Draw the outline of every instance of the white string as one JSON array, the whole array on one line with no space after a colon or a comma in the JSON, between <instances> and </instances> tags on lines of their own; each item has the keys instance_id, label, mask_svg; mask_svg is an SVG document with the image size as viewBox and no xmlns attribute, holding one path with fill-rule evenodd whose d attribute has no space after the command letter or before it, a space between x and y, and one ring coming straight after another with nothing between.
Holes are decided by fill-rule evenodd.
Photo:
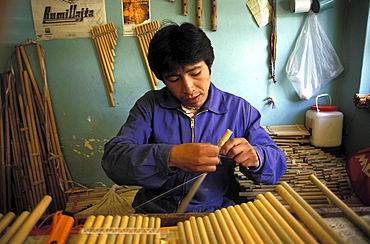
<instances>
[{"instance_id":1,"label":"white string","mask_svg":"<svg viewBox=\"0 0 370 244\"><path fill-rule=\"evenodd\" d=\"M168 191L161 194L141 204L135 207L134 210L135 210L151 202L153 202L159 199L172 192L186 184L190 182L195 180L201 176L202 174L199 175L189 180L169 190Z\"/></svg>"}]
</instances>

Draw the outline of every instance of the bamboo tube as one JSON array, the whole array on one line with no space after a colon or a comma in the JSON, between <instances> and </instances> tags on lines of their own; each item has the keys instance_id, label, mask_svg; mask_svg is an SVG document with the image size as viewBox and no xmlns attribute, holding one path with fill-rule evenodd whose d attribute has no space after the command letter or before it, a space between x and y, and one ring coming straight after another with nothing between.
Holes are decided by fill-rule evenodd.
<instances>
[{"instance_id":1,"label":"bamboo tube","mask_svg":"<svg viewBox=\"0 0 370 244\"><path fill-rule=\"evenodd\" d=\"M180 244L186 244L188 243L187 240L184 224L183 222L178 222L177 225L178 229L179 241Z\"/></svg>"},{"instance_id":2,"label":"bamboo tube","mask_svg":"<svg viewBox=\"0 0 370 244\"><path fill-rule=\"evenodd\" d=\"M252 202L248 202L246 205L248 206L250 210L256 218L266 232L273 241L273 243L277 244L278 243L282 244L283 243L280 239L278 235L276 234L272 228L264 218L261 213L260 213L256 207Z\"/></svg>"},{"instance_id":3,"label":"bamboo tube","mask_svg":"<svg viewBox=\"0 0 370 244\"><path fill-rule=\"evenodd\" d=\"M234 207L231 206L227 208L227 210L240 235L244 243L251 243L249 244L255 243L254 240L246 227L243 223L240 216L239 216Z\"/></svg>"},{"instance_id":4,"label":"bamboo tube","mask_svg":"<svg viewBox=\"0 0 370 244\"><path fill-rule=\"evenodd\" d=\"M188 15L188 11L187 0L182 0L182 15Z\"/></svg>"},{"instance_id":5,"label":"bamboo tube","mask_svg":"<svg viewBox=\"0 0 370 244\"><path fill-rule=\"evenodd\" d=\"M158 229L161 227L161 219L158 217L156 217L155 220L155 228ZM154 237L154 243L156 244L160 244L160 234L156 234Z\"/></svg>"},{"instance_id":6,"label":"bamboo tube","mask_svg":"<svg viewBox=\"0 0 370 244\"><path fill-rule=\"evenodd\" d=\"M137 216L135 224L135 227L133 228L141 228L142 226L143 221L143 217L144 216L141 215ZM140 234L134 234L133 237L132 242L130 243L135 244L139 244L140 240Z\"/></svg>"},{"instance_id":7,"label":"bamboo tube","mask_svg":"<svg viewBox=\"0 0 370 244\"><path fill-rule=\"evenodd\" d=\"M316 186L320 188L320 189L338 208L342 210L353 223L365 234L370 238L370 227L366 222L365 220L360 217L354 212L344 203L335 195L321 182L312 174L311 176L310 174L310 179Z\"/></svg>"},{"instance_id":8,"label":"bamboo tube","mask_svg":"<svg viewBox=\"0 0 370 244\"><path fill-rule=\"evenodd\" d=\"M155 228L156 224L155 225L156 219L155 217L150 217L149 220L148 228ZM147 243L151 244L154 243L154 236L152 235L148 235L147 239Z\"/></svg>"},{"instance_id":9,"label":"bamboo tube","mask_svg":"<svg viewBox=\"0 0 370 244\"><path fill-rule=\"evenodd\" d=\"M121 228L126 228L128 227L128 223L130 219L130 217L128 216L123 216L121 220L121 222L119 226ZM123 234L118 234L116 238L116 242L117 244L121 244L124 243L125 239L125 235Z\"/></svg>"},{"instance_id":10,"label":"bamboo tube","mask_svg":"<svg viewBox=\"0 0 370 244\"><path fill-rule=\"evenodd\" d=\"M305 243L311 243L313 244L318 242L313 238L311 234L309 234L307 230L298 222L296 218L293 217L289 212L275 197L271 192L268 192L264 194L266 198L270 203L280 214L285 220L300 237Z\"/></svg>"},{"instance_id":11,"label":"bamboo tube","mask_svg":"<svg viewBox=\"0 0 370 244\"><path fill-rule=\"evenodd\" d=\"M192 228L189 220L185 220L187 221L184 221L184 226L186 235L186 239L188 244L195 244L195 242Z\"/></svg>"},{"instance_id":12,"label":"bamboo tube","mask_svg":"<svg viewBox=\"0 0 370 244\"><path fill-rule=\"evenodd\" d=\"M210 243L217 243L217 238L215 232L213 228L209 217L207 216L203 217L205 218L201 218L204 223L205 228L207 233L207 237L208 237ZM199 216L198 218L200 218Z\"/></svg>"},{"instance_id":13,"label":"bamboo tube","mask_svg":"<svg viewBox=\"0 0 370 244\"><path fill-rule=\"evenodd\" d=\"M6 229L13 220L15 218L15 214L13 212L9 212L1 219L0 224L0 234Z\"/></svg>"},{"instance_id":14,"label":"bamboo tube","mask_svg":"<svg viewBox=\"0 0 370 244\"><path fill-rule=\"evenodd\" d=\"M17 233L13 235L13 236L9 242L10 244L23 243L34 226L48 207L53 199L49 196L47 195L43 197L43 198L36 207L30 214L19 229L18 229Z\"/></svg>"},{"instance_id":15,"label":"bamboo tube","mask_svg":"<svg viewBox=\"0 0 370 244\"><path fill-rule=\"evenodd\" d=\"M199 243L206 244L210 244L209 238L208 237L206 228L204 223L203 218L199 217L197 217L196 220L196 224L197 224L200 235L201 242Z\"/></svg>"},{"instance_id":16,"label":"bamboo tube","mask_svg":"<svg viewBox=\"0 0 370 244\"><path fill-rule=\"evenodd\" d=\"M187 206L197 191L199 187L200 186L207 175L206 171L205 173L203 173L199 176L198 177L182 202L176 213L182 213L185 211Z\"/></svg>"},{"instance_id":17,"label":"bamboo tube","mask_svg":"<svg viewBox=\"0 0 370 244\"><path fill-rule=\"evenodd\" d=\"M228 228L228 226L225 220L225 219L222 214L221 210L217 210L214 212L220 227L223 235L227 243L227 244L231 244L236 243L234 240L234 239Z\"/></svg>"},{"instance_id":18,"label":"bamboo tube","mask_svg":"<svg viewBox=\"0 0 370 244\"><path fill-rule=\"evenodd\" d=\"M202 24L202 0L196 0L196 23L198 28L202 28L203 27Z\"/></svg>"},{"instance_id":19,"label":"bamboo tube","mask_svg":"<svg viewBox=\"0 0 370 244\"><path fill-rule=\"evenodd\" d=\"M102 227L103 224L105 219L105 216L101 215L98 215L95 220L92 226L92 228L97 228ZM88 237L88 238L86 242L88 244L94 244L96 243L98 239L98 235L96 234L90 234Z\"/></svg>"},{"instance_id":20,"label":"bamboo tube","mask_svg":"<svg viewBox=\"0 0 370 244\"><path fill-rule=\"evenodd\" d=\"M85 222L84 227L83 225L83 229L86 229L92 227L96 219L96 216L92 215L90 215ZM78 236L76 243L77 244L85 244L89 236L88 234L84 234L80 233Z\"/></svg>"},{"instance_id":21,"label":"bamboo tube","mask_svg":"<svg viewBox=\"0 0 370 244\"><path fill-rule=\"evenodd\" d=\"M288 234L286 229L282 228L286 226L280 224L268 210L262 203L261 201L257 199L258 200L254 200L254 204L259 211L275 232L279 237L281 241L285 244L292 243L290 244L295 244L295 243ZM304 243L300 240L299 236L296 241L298 242L296 243ZM290 231L289 234L291 234Z\"/></svg>"},{"instance_id":22,"label":"bamboo tube","mask_svg":"<svg viewBox=\"0 0 370 244\"><path fill-rule=\"evenodd\" d=\"M128 228L134 228L135 226L136 221L137 217L135 216L131 216L129 217L129 221L127 227ZM133 235L126 235L124 239L124 244L131 244L133 239Z\"/></svg>"},{"instance_id":23,"label":"bamboo tube","mask_svg":"<svg viewBox=\"0 0 370 244\"><path fill-rule=\"evenodd\" d=\"M121 220L122 219L120 215L115 215L117 216L114 216L112 223L112 227L117 228L115 227L119 227ZM112 235L114 234L110 235L109 235L107 240L107 244L113 244L117 241L116 240L117 235Z\"/></svg>"},{"instance_id":24,"label":"bamboo tube","mask_svg":"<svg viewBox=\"0 0 370 244\"><path fill-rule=\"evenodd\" d=\"M142 228L148 228L149 226L149 216L148 218L147 216L143 218ZM141 235L140 242L140 244L145 244L147 243L147 239L148 235Z\"/></svg>"},{"instance_id":25,"label":"bamboo tube","mask_svg":"<svg viewBox=\"0 0 370 244\"><path fill-rule=\"evenodd\" d=\"M215 234L218 242L220 244L230 244L226 242L226 239L223 234L222 230L215 214L215 212L209 214L209 219L211 223Z\"/></svg>"},{"instance_id":26,"label":"bamboo tube","mask_svg":"<svg viewBox=\"0 0 370 244\"><path fill-rule=\"evenodd\" d=\"M274 243L273 241L261 224L253 213L249 207L246 203L242 203L240 206L241 209L245 214L250 222L257 232L259 237L262 239L263 243L269 244L273 244ZM239 211L238 207L236 210Z\"/></svg>"},{"instance_id":27,"label":"bamboo tube","mask_svg":"<svg viewBox=\"0 0 370 244\"><path fill-rule=\"evenodd\" d=\"M258 226L254 226L245 213L242 209L240 205L235 205L234 208L241 220L242 220L243 226L247 227L249 231L248 231L252 238L255 243L261 243L272 244L272 242L266 233L265 243L262 239L259 234L259 231L256 230L256 228L260 228L264 231L260 225L258 224ZM256 222L258 222L258 221L256 219Z\"/></svg>"},{"instance_id":28,"label":"bamboo tube","mask_svg":"<svg viewBox=\"0 0 370 244\"><path fill-rule=\"evenodd\" d=\"M217 29L217 0L211 0L211 29L212 31L216 31Z\"/></svg>"},{"instance_id":29,"label":"bamboo tube","mask_svg":"<svg viewBox=\"0 0 370 244\"><path fill-rule=\"evenodd\" d=\"M106 216L102 225L103 228L106 228L111 227L113 220L113 216L109 215L107 216ZM97 244L104 244L106 243L108 238L108 234L105 234L103 233L98 236Z\"/></svg>"},{"instance_id":30,"label":"bamboo tube","mask_svg":"<svg viewBox=\"0 0 370 244\"><path fill-rule=\"evenodd\" d=\"M201 238L200 232L197 224L196 218L193 216L192 215L189 219L191 227L193 233L194 239L195 244L200 244L202 243Z\"/></svg>"},{"instance_id":31,"label":"bamboo tube","mask_svg":"<svg viewBox=\"0 0 370 244\"><path fill-rule=\"evenodd\" d=\"M307 210L304 206L301 205L301 202L298 202L296 198L289 193L288 190L281 185L278 185L276 188L277 191L283 198L302 221L319 240L323 243L344 243L342 239L336 240L334 240L335 236L333 236L326 231L323 226L318 223L316 218L313 217ZM321 217L320 216L321 221L323 221ZM327 223L322 223L325 224Z\"/></svg>"},{"instance_id":32,"label":"bamboo tube","mask_svg":"<svg viewBox=\"0 0 370 244\"><path fill-rule=\"evenodd\" d=\"M18 230L24 222L29 215L31 213L28 211L23 211L14 222L7 230L4 235L0 238L0 243L8 243L8 242ZM0 227L0 233L2 232ZM1 225L2 222L0 222L0 226Z\"/></svg>"},{"instance_id":33,"label":"bamboo tube","mask_svg":"<svg viewBox=\"0 0 370 244\"><path fill-rule=\"evenodd\" d=\"M220 210L224 219L233 238L235 243L243 243L242 237L238 231L237 227L236 227L234 222L230 215L229 211L225 208L223 208Z\"/></svg>"}]
</instances>

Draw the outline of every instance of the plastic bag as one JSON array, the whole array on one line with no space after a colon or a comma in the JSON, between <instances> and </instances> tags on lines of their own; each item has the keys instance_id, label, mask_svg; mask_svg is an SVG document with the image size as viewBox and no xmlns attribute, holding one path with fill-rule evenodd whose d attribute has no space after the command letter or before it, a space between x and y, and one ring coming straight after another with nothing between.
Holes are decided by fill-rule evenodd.
<instances>
[{"instance_id":1,"label":"plastic bag","mask_svg":"<svg viewBox=\"0 0 370 244\"><path fill-rule=\"evenodd\" d=\"M324 86L333 79L337 77L344 69L330 41L319 23L315 14L310 10L304 24L304 25L298 38L295 47L288 60L286 67L286 73L294 88L297 93L302 100L308 100L313 96Z\"/></svg>"}]
</instances>

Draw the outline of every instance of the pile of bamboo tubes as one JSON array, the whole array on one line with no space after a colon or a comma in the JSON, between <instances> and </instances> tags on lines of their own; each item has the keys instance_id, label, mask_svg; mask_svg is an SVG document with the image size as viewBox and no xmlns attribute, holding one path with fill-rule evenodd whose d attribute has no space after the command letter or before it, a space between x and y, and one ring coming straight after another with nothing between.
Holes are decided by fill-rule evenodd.
<instances>
[{"instance_id":1,"label":"pile of bamboo tubes","mask_svg":"<svg viewBox=\"0 0 370 244\"><path fill-rule=\"evenodd\" d=\"M2 93L1 102L2 106L1 121L1 143L0 194L1 198L0 213L12 212L19 213L24 210L29 210L35 208L39 201L46 195L52 196L56 200L52 203L51 210L64 209L67 200L67 196L64 191L72 187L72 180L62 153L48 87L44 57L44 52L38 43L31 41L15 47L18 69L18 80L13 70L3 75L4 79L1 89ZM37 55L38 63L33 65L39 66L41 82L37 82L25 49L28 44L35 46ZM41 93L38 84L43 84L43 93Z\"/></svg>"},{"instance_id":2,"label":"pile of bamboo tubes","mask_svg":"<svg viewBox=\"0 0 370 244\"><path fill-rule=\"evenodd\" d=\"M27 211L23 211L16 219L16 215L12 212L8 212L5 216L0 215L0 243L5 244L9 243L13 244L24 243L32 229L36 224L42 216L49 206L52 200L51 196L45 195L37 205L31 212Z\"/></svg>"},{"instance_id":3,"label":"pile of bamboo tubes","mask_svg":"<svg viewBox=\"0 0 370 244\"><path fill-rule=\"evenodd\" d=\"M288 169L277 184L273 185L257 184L247 178L238 169L235 174L243 190L239 195L249 198L253 198L257 195L269 191L276 195L275 187L282 181L286 182L303 198L314 207L331 207L332 203L325 196L309 179L310 174L315 174L320 180L325 182L327 187L335 194L347 204L352 207L360 207L364 205L357 197L352 189L348 174L345 169L346 160L342 157L332 155L310 145L290 146L285 145L280 147L284 152L287 158L287 163ZM284 203L283 199L279 198Z\"/></svg>"},{"instance_id":4,"label":"pile of bamboo tubes","mask_svg":"<svg viewBox=\"0 0 370 244\"><path fill-rule=\"evenodd\" d=\"M143 56L146 66L150 79L150 83L152 87L153 91L154 90L158 89L155 87L158 85L158 81L155 75L151 70L149 65L148 58L147 59L149 45L151 40L156 32L160 29L160 25L158 21L154 21L149 23L136 26L136 29L135 29L137 36L142 52Z\"/></svg>"},{"instance_id":5,"label":"pile of bamboo tubes","mask_svg":"<svg viewBox=\"0 0 370 244\"><path fill-rule=\"evenodd\" d=\"M276 186L276 190L294 212L295 216L270 192L256 195L256 200L220 209L202 216L191 216L183 221L177 222L176 226L161 227L161 218L142 215L120 216L89 216L83 228L80 232L77 243L160 243L159 238L166 243L177 243L181 244L194 243L223 243L227 244L238 243L285 243L292 244L305 243L309 244L318 243L346 243L346 238L328 225L324 218L317 213L290 185L284 182ZM367 240L370 236L370 227L365 220L356 214L338 198L324 185L314 175L310 175L310 180L349 217L355 227L364 234L358 239ZM149 236L153 239L148 240ZM152 233L156 235L147 235Z\"/></svg>"},{"instance_id":6,"label":"pile of bamboo tubes","mask_svg":"<svg viewBox=\"0 0 370 244\"><path fill-rule=\"evenodd\" d=\"M115 106L114 98L112 94L114 91L113 83L115 80L113 73L114 67L114 58L116 55L114 50L116 45L117 45L116 41L118 37L117 31L113 23L109 23L97 27L97 28L91 30L92 39L93 39L99 59L106 86L110 104L111 106Z\"/></svg>"}]
</instances>

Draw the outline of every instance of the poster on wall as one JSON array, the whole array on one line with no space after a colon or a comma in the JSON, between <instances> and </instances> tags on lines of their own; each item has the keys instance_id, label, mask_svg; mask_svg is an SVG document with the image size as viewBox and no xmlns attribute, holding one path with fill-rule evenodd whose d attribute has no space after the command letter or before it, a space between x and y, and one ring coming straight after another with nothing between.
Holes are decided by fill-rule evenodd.
<instances>
[{"instance_id":1,"label":"poster on wall","mask_svg":"<svg viewBox=\"0 0 370 244\"><path fill-rule=\"evenodd\" d=\"M126 36L131 36L136 35L135 28L138 25L145 24L150 22L150 0L122 0L122 7L123 29L123 35Z\"/></svg>"},{"instance_id":2,"label":"poster on wall","mask_svg":"<svg viewBox=\"0 0 370 244\"><path fill-rule=\"evenodd\" d=\"M90 30L106 23L106 19L105 0L31 0L31 3L33 19L36 36L38 41L43 40L79 38L91 37Z\"/></svg>"}]
</instances>

